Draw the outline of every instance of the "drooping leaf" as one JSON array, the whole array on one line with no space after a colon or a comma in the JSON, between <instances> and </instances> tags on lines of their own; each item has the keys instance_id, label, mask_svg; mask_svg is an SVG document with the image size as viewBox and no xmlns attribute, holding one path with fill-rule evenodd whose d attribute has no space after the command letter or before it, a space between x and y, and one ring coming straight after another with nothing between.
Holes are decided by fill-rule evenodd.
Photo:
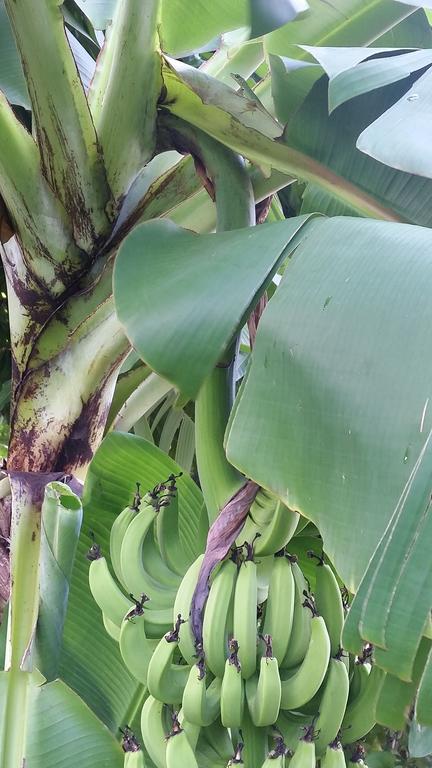
<instances>
[{"instance_id":1,"label":"drooping leaf","mask_svg":"<svg viewBox=\"0 0 432 768\"><path fill-rule=\"evenodd\" d=\"M413 73L432 63L432 50L425 50L364 62L350 70L346 71L331 79L329 85L329 110L333 111L339 105L350 99L367 92L406 78ZM410 170L406 167L401 170Z\"/></svg>"},{"instance_id":2,"label":"drooping leaf","mask_svg":"<svg viewBox=\"0 0 432 768\"><path fill-rule=\"evenodd\" d=\"M388 167L366 156L356 148L356 141L360 131L393 105L407 89L406 80L401 82L356 98L339 107L332 115L328 115L327 92L327 81L324 77L313 88L302 106L293 117L287 129L285 139L289 146L317 160L359 188L366 191L381 203L397 213L405 220L426 226L432 225L432 217L429 206L424 204L432 192L432 186L430 181ZM349 199L345 196L344 205L350 205Z\"/></svg>"},{"instance_id":3,"label":"drooping leaf","mask_svg":"<svg viewBox=\"0 0 432 768\"><path fill-rule=\"evenodd\" d=\"M322 534L326 551L349 588L355 591L390 518L431 426L431 411L422 412L431 393L428 347L432 311L428 297L432 276L432 234L426 229L347 218L319 221L286 268L284 278L261 319L248 376L235 405L227 437L227 458L248 476L267 487L315 522Z\"/></svg>"},{"instance_id":4,"label":"drooping leaf","mask_svg":"<svg viewBox=\"0 0 432 768\"><path fill-rule=\"evenodd\" d=\"M181 229L167 221L149 222L139 226L123 242L117 258L114 277L114 292L118 316L128 337L146 362L163 377L175 384L185 396L194 398L203 382L227 349L250 307L254 305L282 259L287 257L294 246L295 237L306 222L305 217L250 230L245 229L208 235L197 235Z\"/></svg>"},{"instance_id":5,"label":"drooping leaf","mask_svg":"<svg viewBox=\"0 0 432 768\"><path fill-rule=\"evenodd\" d=\"M429 137L429 129L432 113L432 99L431 94L432 72L429 68L412 86L401 99L364 130L358 139L357 146L361 151L390 166L417 175L432 178L432 155ZM391 142L387 139L391 131Z\"/></svg>"}]
</instances>

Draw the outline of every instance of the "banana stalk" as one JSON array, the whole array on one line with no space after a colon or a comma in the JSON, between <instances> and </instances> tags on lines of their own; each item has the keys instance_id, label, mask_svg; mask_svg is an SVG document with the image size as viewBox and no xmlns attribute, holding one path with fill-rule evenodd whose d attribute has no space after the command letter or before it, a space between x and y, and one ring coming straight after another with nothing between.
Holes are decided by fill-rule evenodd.
<instances>
[{"instance_id":1,"label":"banana stalk","mask_svg":"<svg viewBox=\"0 0 432 768\"><path fill-rule=\"evenodd\" d=\"M108 232L110 224L106 209L111 197L107 183L102 157L84 91L77 75L76 66L65 34L63 18L58 0L43 0L35 14L33 0L6 0L5 5L9 15L27 79L27 84L32 105L33 116L44 174L66 209L73 228L75 242L85 253L92 253L97 242Z\"/></svg>"},{"instance_id":2,"label":"banana stalk","mask_svg":"<svg viewBox=\"0 0 432 768\"><path fill-rule=\"evenodd\" d=\"M97 132L103 150L108 179L118 206L141 168L149 161L154 153L156 142L156 117L157 103L162 85L160 54L158 50L158 26L160 22L160 0L131 0L119 3L108 35L103 57L90 93L90 103Z\"/></svg>"}]
</instances>

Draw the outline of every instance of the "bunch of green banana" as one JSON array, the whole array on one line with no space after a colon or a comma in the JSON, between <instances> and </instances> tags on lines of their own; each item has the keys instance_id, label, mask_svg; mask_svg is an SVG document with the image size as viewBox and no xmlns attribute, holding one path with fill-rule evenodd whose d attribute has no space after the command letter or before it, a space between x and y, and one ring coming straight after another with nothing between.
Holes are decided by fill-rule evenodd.
<instances>
[{"instance_id":1,"label":"bunch of green banana","mask_svg":"<svg viewBox=\"0 0 432 768\"><path fill-rule=\"evenodd\" d=\"M108 632L118 643L126 668L149 691L140 716L143 745L155 768L240 765L250 768L286 768L290 754L293 768L314 768L317 758L325 768L343 768L344 753L338 739L348 745L363 737L375 724L375 711L385 673L370 663L372 650L366 648L364 658L352 659L340 648L345 610L338 581L330 565L311 553L316 560L313 594L297 558L286 551L286 544L294 538L299 516L261 488L233 548L212 574L202 620L202 641L197 645L191 629L191 606L204 556L190 562L181 547L178 532L178 500L174 475L141 498L138 485L132 504L120 513L111 530L110 553L114 576L95 542L90 550L89 585ZM139 748L126 754L125 766L144 766L144 756Z\"/></svg>"}]
</instances>

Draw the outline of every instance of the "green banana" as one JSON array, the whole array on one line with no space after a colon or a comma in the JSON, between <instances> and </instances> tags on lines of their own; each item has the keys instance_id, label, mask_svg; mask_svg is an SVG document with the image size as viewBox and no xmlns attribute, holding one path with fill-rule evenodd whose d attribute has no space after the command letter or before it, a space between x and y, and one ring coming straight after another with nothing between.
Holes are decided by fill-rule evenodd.
<instances>
[{"instance_id":1,"label":"green banana","mask_svg":"<svg viewBox=\"0 0 432 768\"><path fill-rule=\"evenodd\" d=\"M281 709L295 709L299 708L313 697L323 682L328 666L330 655L330 641L324 619L320 616L313 616L311 620L311 635L309 645L303 661L296 671L287 678L282 679Z\"/></svg>"},{"instance_id":2,"label":"green banana","mask_svg":"<svg viewBox=\"0 0 432 768\"><path fill-rule=\"evenodd\" d=\"M141 732L144 745L147 752L151 760L157 768L166 768L166 736L169 730L167 709L166 705L156 699L150 695L144 703L141 715Z\"/></svg>"},{"instance_id":3,"label":"green banana","mask_svg":"<svg viewBox=\"0 0 432 768\"><path fill-rule=\"evenodd\" d=\"M277 659L273 656L272 643L272 639L270 635L265 635L264 639L266 646L266 650L265 655L261 658L259 675L256 674L246 681L246 697L248 706L252 721L257 727L262 727L272 725L277 719L279 712L281 696L281 684Z\"/></svg>"},{"instance_id":4,"label":"green banana","mask_svg":"<svg viewBox=\"0 0 432 768\"><path fill-rule=\"evenodd\" d=\"M321 768L346 768L344 752L340 742L336 740L328 746L323 757L321 759Z\"/></svg>"},{"instance_id":5,"label":"green banana","mask_svg":"<svg viewBox=\"0 0 432 768\"><path fill-rule=\"evenodd\" d=\"M297 745L299 740L304 732L304 729L312 724L313 720L313 716L306 716L299 712L291 712L280 710L279 716L276 721L275 728L282 736L287 747L293 752Z\"/></svg>"},{"instance_id":6,"label":"green banana","mask_svg":"<svg viewBox=\"0 0 432 768\"><path fill-rule=\"evenodd\" d=\"M416 716L421 725L432 726L432 650L430 650L419 685L415 707L416 711Z\"/></svg>"},{"instance_id":7,"label":"green banana","mask_svg":"<svg viewBox=\"0 0 432 768\"><path fill-rule=\"evenodd\" d=\"M342 744L353 743L363 737L372 729L375 724L375 712L377 701L379 697L385 676L385 672L375 665L373 665L366 684L360 693L353 701L348 704L342 724L341 728L343 735Z\"/></svg>"},{"instance_id":8,"label":"green banana","mask_svg":"<svg viewBox=\"0 0 432 768\"><path fill-rule=\"evenodd\" d=\"M273 639L273 652L280 665L286 656L293 624L295 595L295 586L291 563L284 555L277 554L274 558L268 592L263 629L263 634L270 634Z\"/></svg>"},{"instance_id":9,"label":"green banana","mask_svg":"<svg viewBox=\"0 0 432 768\"><path fill-rule=\"evenodd\" d=\"M228 462L224 448L224 437L229 416L232 406L235 383L234 377L235 373L234 364L227 367L215 367L203 383L195 404L195 438L196 460L201 487L210 522L214 521L222 508L244 484L244 477Z\"/></svg>"},{"instance_id":10,"label":"green banana","mask_svg":"<svg viewBox=\"0 0 432 768\"><path fill-rule=\"evenodd\" d=\"M147 686L151 695L160 700L168 704L179 704L182 700L184 689L186 685L189 673L189 667L185 665L174 664L172 660L178 644L179 629L182 620L179 616L173 630L163 637L158 644L155 649L149 663L147 677Z\"/></svg>"},{"instance_id":11,"label":"green banana","mask_svg":"<svg viewBox=\"0 0 432 768\"><path fill-rule=\"evenodd\" d=\"M200 555L190 566L183 578L178 589L174 604L173 615L174 623L179 615L184 619L184 623L180 626L179 635L179 648L182 655L186 662L191 665L196 662L196 657L195 640L192 634L189 620L191 603L204 555Z\"/></svg>"},{"instance_id":12,"label":"green banana","mask_svg":"<svg viewBox=\"0 0 432 768\"><path fill-rule=\"evenodd\" d=\"M213 580L205 607L203 625L203 645L206 663L210 670L217 676L223 678L226 659L228 655L228 637L233 633L232 621L233 599L238 570L237 565L231 558L221 564Z\"/></svg>"},{"instance_id":13,"label":"green banana","mask_svg":"<svg viewBox=\"0 0 432 768\"><path fill-rule=\"evenodd\" d=\"M119 644L121 655L126 666L131 673L137 680L145 685L147 684L147 672L151 657L159 641L147 638L144 613L128 620L124 620L120 630Z\"/></svg>"},{"instance_id":14,"label":"green banana","mask_svg":"<svg viewBox=\"0 0 432 768\"><path fill-rule=\"evenodd\" d=\"M240 735L244 743L243 758L246 768L260 768L268 753L268 727L256 727L253 723L248 708L245 707Z\"/></svg>"},{"instance_id":15,"label":"green banana","mask_svg":"<svg viewBox=\"0 0 432 768\"><path fill-rule=\"evenodd\" d=\"M256 514L259 508L259 504L252 505L250 515L246 520L244 527L240 535L240 539L252 542L257 534L260 534L254 546L255 555L260 557L272 555L285 547L292 537L296 529L299 518L299 514L291 510L281 501L275 497L272 498L272 506L264 510L270 512L266 521L260 524L256 522Z\"/></svg>"},{"instance_id":16,"label":"green banana","mask_svg":"<svg viewBox=\"0 0 432 768\"><path fill-rule=\"evenodd\" d=\"M110 572L105 557L100 555L91 561L89 569L89 587L94 599L101 610L105 617L115 625L120 628L125 614L133 608L133 604L130 599L125 596L118 586Z\"/></svg>"},{"instance_id":17,"label":"green banana","mask_svg":"<svg viewBox=\"0 0 432 768\"><path fill-rule=\"evenodd\" d=\"M269 753L261 768L285 768L286 761L286 757L291 754L286 745L283 738L279 735L275 740L275 744L273 748Z\"/></svg>"},{"instance_id":18,"label":"green banana","mask_svg":"<svg viewBox=\"0 0 432 768\"><path fill-rule=\"evenodd\" d=\"M141 749L133 752L126 752L124 758L124 768L146 768L145 760L144 758L144 754Z\"/></svg>"},{"instance_id":19,"label":"green banana","mask_svg":"<svg viewBox=\"0 0 432 768\"><path fill-rule=\"evenodd\" d=\"M238 643L238 655L241 667L241 673L244 679L251 677L255 671L256 665L257 641L257 567L253 559L253 544L247 544L247 559L241 564L237 578L234 595L234 608L233 633Z\"/></svg>"},{"instance_id":20,"label":"green banana","mask_svg":"<svg viewBox=\"0 0 432 768\"><path fill-rule=\"evenodd\" d=\"M121 547L123 538L130 523L137 513L139 509L139 505L141 500L139 488L139 483L137 483L137 490L131 505L124 508L116 518L113 523L110 533L110 553L111 563L116 577L122 586L127 589L121 569Z\"/></svg>"},{"instance_id":21,"label":"green banana","mask_svg":"<svg viewBox=\"0 0 432 768\"><path fill-rule=\"evenodd\" d=\"M304 735L300 740L295 748L294 753L289 764L290 768L315 768L316 757L315 752L314 731L313 726L311 726L307 728L306 727Z\"/></svg>"},{"instance_id":22,"label":"green banana","mask_svg":"<svg viewBox=\"0 0 432 768\"><path fill-rule=\"evenodd\" d=\"M121 570L127 587L131 593L138 594L144 591L150 598L152 607L161 608L173 605L180 577L171 585L164 584L164 573L168 571L159 554L155 550L155 545L153 537L153 526L158 511L151 505L147 504L140 508L139 512L130 523L123 538L121 549ZM150 548L144 554L144 544L149 542L151 537Z\"/></svg>"},{"instance_id":23,"label":"green banana","mask_svg":"<svg viewBox=\"0 0 432 768\"><path fill-rule=\"evenodd\" d=\"M354 663L352 674L350 680L350 687L348 701L349 704L360 695L365 686L366 686L371 669L371 664L367 662L363 662L359 660Z\"/></svg>"},{"instance_id":24,"label":"green banana","mask_svg":"<svg viewBox=\"0 0 432 768\"><path fill-rule=\"evenodd\" d=\"M336 737L341 727L345 712L348 698L349 686L349 679L345 664L342 660L331 658L329 664L329 668L324 690L319 706L319 715L315 723L316 736L315 742L316 756L321 757L325 752L327 747Z\"/></svg>"},{"instance_id":25,"label":"green banana","mask_svg":"<svg viewBox=\"0 0 432 768\"><path fill-rule=\"evenodd\" d=\"M174 724L173 729L167 737L166 752L166 768L198 768L198 764L195 756L195 752L190 743L186 731L176 722Z\"/></svg>"},{"instance_id":26,"label":"green banana","mask_svg":"<svg viewBox=\"0 0 432 768\"><path fill-rule=\"evenodd\" d=\"M295 586L294 609L293 621L291 633L286 654L281 664L281 668L294 668L303 661L309 645L311 636L311 614L308 608L303 605L304 601L304 592L308 589L308 585L295 557L291 557L291 563Z\"/></svg>"},{"instance_id":27,"label":"green banana","mask_svg":"<svg viewBox=\"0 0 432 768\"><path fill-rule=\"evenodd\" d=\"M221 690L221 717L222 723L225 727L234 728L240 728L243 717L245 695L244 686L244 682L241 673L240 663L238 659L238 642L233 638L230 642L230 654L225 663L225 667Z\"/></svg>"},{"instance_id":28,"label":"green banana","mask_svg":"<svg viewBox=\"0 0 432 768\"><path fill-rule=\"evenodd\" d=\"M321 557L318 557L310 550L307 554L311 557L317 557L318 561L316 572L316 583L314 595L318 613L324 618L330 638L332 656L336 655L339 651L341 647L341 639L344 622L344 610L342 597L336 577L332 569Z\"/></svg>"},{"instance_id":29,"label":"green banana","mask_svg":"<svg viewBox=\"0 0 432 768\"><path fill-rule=\"evenodd\" d=\"M159 511L156 518L156 537L161 555L170 570L182 576L188 568L190 564L190 560L186 555L181 545L179 533L179 501L176 483L177 476L171 475L166 484L166 490L159 503Z\"/></svg>"},{"instance_id":30,"label":"green banana","mask_svg":"<svg viewBox=\"0 0 432 768\"><path fill-rule=\"evenodd\" d=\"M208 726L201 729L201 735L208 743L225 763L231 757L233 750L233 742L227 729L222 724L220 718L216 718L216 720Z\"/></svg>"},{"instance_id":31,"label":"green banana","mask_svg":"<svg viewBox=\"0 0 432 768\"><path fill-rule=\"evenodd\" d=\"M117 642L119 641L120 634L120 630L118 626L111 621L105 614L102 614L103 622L105 629L107 633L111 638Z\"/></svg>"},{"instance_id":32,"label":"green banana","mask_svg":"<svg viewBox=\"0 0 432 768\"><path fill-rule=\"evenodd\" d=\"M189 722L201 726L208 726L219 716L220 712L221 680L216 677L207 688L207 674L203 660L201 660L191 668L183 693L182 704L182 709L185 719Z\"/></svg>"}]
</instances>

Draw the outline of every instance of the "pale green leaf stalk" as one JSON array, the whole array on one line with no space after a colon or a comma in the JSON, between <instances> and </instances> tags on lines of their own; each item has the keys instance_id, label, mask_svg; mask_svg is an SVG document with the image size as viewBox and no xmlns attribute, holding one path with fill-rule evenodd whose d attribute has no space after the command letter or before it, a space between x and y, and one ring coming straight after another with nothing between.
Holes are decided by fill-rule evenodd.
<instances>
[{"instance_id":1,"label":"pale green leaf stalk","mask_svg":"<svg viewBox=\"0 0 432 768\"><path fill-rule=\"evenodd\" d=\"M64 291L67 275L83 265L83 257L73 241L72 230L64 207L56 197L43 175L37 145L29 133L17 119L4 96L0 93L0 193L11 217L13 226L17 228L25 255L26 267L30 269L38 281L51 296L56 296Z\"/></svg>"},{"instance_id":2,"label":"pale green leaf stalk","mask_svg":"<svg viewBox=\"0 0 432 768\"><path fill-rule=\"evenodd\" d=\"M65 33L63 18L58 0L44 0L36 5L33 0L5 0L6 8L11 21L22 61L32 105L35 128L41 155L43 171L62 202L71 220L76 244L87 253L92 253L97 241L106 234L109 228L109 217L106 211L110 198L102 157L85 95Z\"/></svg>"},{"instance_id":3,"label":"pale green leaf stalk","mask_svg":"<svg viewBox=\"0 0 432 768\"><path fill-rule=\"evenodd\" d=\"M30 680L29 673L33 669L32 647L39 606L39 568L41 529L41 507L45 483L53 479L53 475L46 475L18 472L10 474L12 497L11 550L11 572L13 576L13 586L9 608L8 631L6 654L6 668L4 704L1 727L2 739L0 750L5 766L9 768L22 768L24 758L27 723L27 712Z\"/></svg>"},{"instance_id":4,"label":"pale green leaf stalk","mask_svg":"<svg viewBox=\"0 0 432 768\"><path fill-rule=\"evenodd\" d=\"M93 114L96 128L103 150L108 179L117 203L121 201L139 171L153 156L156 144L156 124L157 104L162 86L161 61L159 50L158 27L160 20L160 0L126 0L118 3L112 26L109 31L104 54L92 94Z\"/></svg>"},{"instance_id":5,"label":"pale green leaf stalk","mask_svg":"<svg viewBox=\"0 0 432 768\"><path fill-rule=\"evenodd\" d=\"M350 206L361 215L391 221L401 221L401 217L353 184L333 172L322 164L285 144L282 137L282 126L272 125L270 118L264 120L265 116L255 102L226 88L224 94L222 84L205 77L204 73L182 65L178 67L181 76L175 71L172 62L164 64L163 75L167 94L163 107L206 133L232 150L241 154L268 172L273 169L316 184Z\"/></svg>"}]
</instances>

